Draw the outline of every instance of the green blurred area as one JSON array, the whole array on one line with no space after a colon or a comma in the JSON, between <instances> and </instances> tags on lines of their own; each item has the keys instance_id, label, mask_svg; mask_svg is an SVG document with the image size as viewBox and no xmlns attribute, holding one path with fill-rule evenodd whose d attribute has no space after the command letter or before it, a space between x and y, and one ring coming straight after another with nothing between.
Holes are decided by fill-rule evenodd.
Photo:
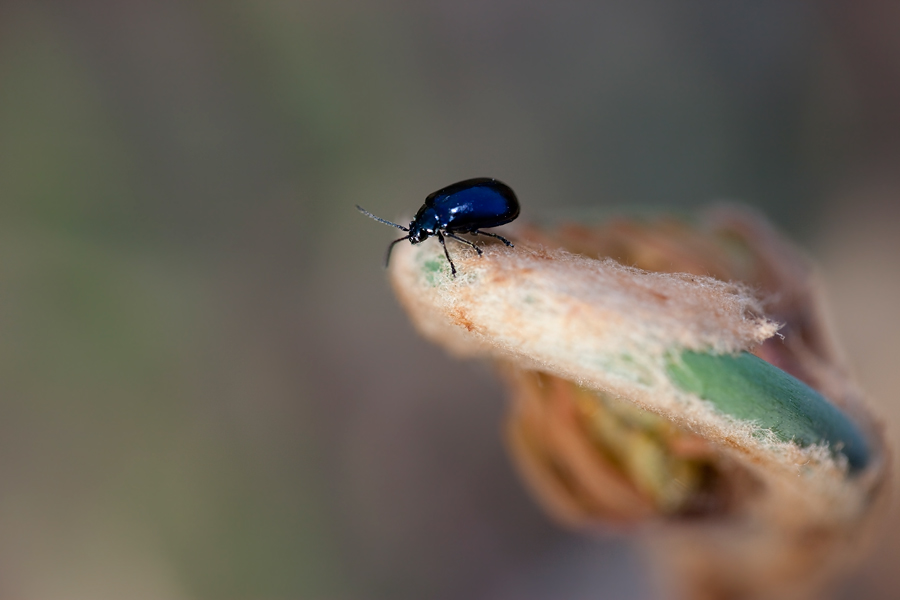
<instances>
[{"instance_id":1,"label":"green blurred area","mask_svg":"<svg viewBox=\"0 0 900 600\"><path fill-rule=\"evenodd\" d=\"M546 566L578 542L548 524L508 472L500 444L501 392L488 373L453 363L415 337L384 285L379 261L390 234L355 213L357 203L388 219L411 214L427 193L458 179L489 175L511 183L522 199L524 218L556 209L637 204L685 209L721 199L739 199L764 209L789 231L810 238L853 161L866 160L867 81L854 78L855 55L838 42L858 39L834 24L841 16L798 3L768 3L741 9L658 1L637 7L603 4L552 8L538 3L117 2L6 2L0 11L0 598L323 598L504 597L535 571L550 581L589 581L584 575ZM636 569L611 560L603 573L626 578ZM560 588L527 586L534 598L554 597ZM647 588L621 584L619 597L642 597Z\"/></svg>"},{"instance_id":2,"label":"green blurred area","mask_svg":"<svg viewBox=\"0 0 900 600\"><path fill-rule=\"evenodd\" d=\"M0 348L0 442L4 489L0 503L0 528L5 545L1 591L5 597L269 597L318 596L341 589L326 501L313 459L318 452L306 408L309 402L302 376L284 371L263 333L239 319L238 297L254 286L241 247L249 240L233 239L245 215L262 206L250 193L259 183L266 194L272 184L262 180L265 164L244 173L244 160L254 149L242 145L226 114L201 100L216 101L214 90L150 90L157 98L142 95L154 82L123 79L97 50L65 9L25 4L7 9L0 60L0 194L2 198ZM140 69L167 68L170 57L142 57L120 56L121 63L143 59ZM150 46L166 44L164 27ZM165 85L170 73L154 74Z\"/></svg>"}]
</instances>

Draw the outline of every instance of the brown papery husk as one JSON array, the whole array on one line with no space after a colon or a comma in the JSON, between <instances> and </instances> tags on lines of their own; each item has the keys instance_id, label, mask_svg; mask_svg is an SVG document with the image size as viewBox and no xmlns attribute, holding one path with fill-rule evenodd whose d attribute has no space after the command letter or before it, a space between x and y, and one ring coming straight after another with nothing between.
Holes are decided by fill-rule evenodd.
<instances>
[{"instance_id":1,"label":"brown papery husk","mask_svg":"<svg viewBox=\"0 0 900 600\"><path fill-rule=\"evenodd\" d=\"M518 467L543 506L566 526L584 529L635 528L674 576L671 583L686 598L814 598L824 584L854 564L885 499L889 469L883 434L847 369L825 319L818 287L808 262L760 218L735 209L720 209L691 224L672 219L619 219L602 224L519 229L515 250L492 243L481 257L457 244L452 250L460 275L451 279L438 244L397 247L390 273L395 291L421 333L459 355L488 357L499 360L513 398L507 438ZM673 386L666 374L666 356L680 350L722 353L750 351L815 388L854 420L866 435L873 457L862 473L853 475L823 447L800 447L762 435L753 425L723 416L702 400ZM645 465L628 459L647 450L665 469L704 475L693 478L694 493L675 497L658 487ZM646 412L646 417L627 415L613 430L614 444L591 425L607 425L608 413L596 422L582 409L586 398L597 398L594 409L626 403Z\"/></svg>"}]
</instances>

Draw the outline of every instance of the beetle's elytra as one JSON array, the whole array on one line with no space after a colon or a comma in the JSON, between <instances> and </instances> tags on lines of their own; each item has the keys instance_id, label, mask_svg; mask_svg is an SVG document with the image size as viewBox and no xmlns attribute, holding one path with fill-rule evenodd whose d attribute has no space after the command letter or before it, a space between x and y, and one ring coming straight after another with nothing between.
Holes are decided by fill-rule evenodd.
<instances>
[{"instance_id":1,"label":"beetle's elytra","mask_svg":"<svg viewBox=\"0 0 900 600\"><path fill-rule=\"evenodd\" d=\"M433 236L438 237L451 268L451 274L455 277L456 269L447 249L444 238L448 237L470 246L481 256L483 251L472 242L456 235L462 233L475 235L479 234L494 237L511 247L514 245L502 236L480 229L496 227L513 221L519 214L519 204L515 194L509 186L495 179L487 178L475 178L458 182L430 194L407 228L373 215L357 205L357 209L364 214L380 222L405 231L409 234L396 240L389 245L385 263L387 267L394 244L407 239L412 244L417 244Z\"/></svg>"}]
</instances>

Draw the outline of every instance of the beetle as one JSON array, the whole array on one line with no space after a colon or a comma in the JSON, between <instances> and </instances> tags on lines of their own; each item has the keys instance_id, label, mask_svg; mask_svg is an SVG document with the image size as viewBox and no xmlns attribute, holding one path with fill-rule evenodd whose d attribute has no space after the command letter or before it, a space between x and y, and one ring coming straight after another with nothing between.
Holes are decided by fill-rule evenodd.
<instances>
[{"instance_id":1,"label":"beetle","mask_svg":"<svg viewBox=\"0 0 900 600\"><path fill-rule=\"evenodd\" d=\"M449 237L474 248L480 257L484 252L472 242L456 234L485 235L499 239L509 247L514 247L510 241L500 235L480 230L507 224L519 216L519 205L516 195L509 186L493 178L474 178L452 184L428 195L407 228L376 216L357 205L359 211L377 221L405 231L409 234L394 241L388 247L385 263L387 268L394 245L404 240L409 240L411 244L418 244L433 236L438 237L451 268L451 275L456 276L456 269L445 244L445 237Z\"/></svg>"}]
</instances>

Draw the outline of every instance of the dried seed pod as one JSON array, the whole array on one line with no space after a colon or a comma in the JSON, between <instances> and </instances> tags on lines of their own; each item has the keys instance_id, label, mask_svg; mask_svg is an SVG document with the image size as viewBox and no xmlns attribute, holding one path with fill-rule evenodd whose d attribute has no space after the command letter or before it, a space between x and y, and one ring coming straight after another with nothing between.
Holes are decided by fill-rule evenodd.
<instances>
[{"instance_id":1,"label":"dried seed pod","mask_svg":"<svg viewBox=\"0 0 900 600\"><path fill-rule=\"evenodd\" d=\"M810 266L758 217L728 208L691 224L671 219L618 220L596 226L570 225L550 229L524 228L514 251L496 244L485 248L483 261L472 252L459 254L460 276L452 279L436 248L410 246L399 251L389 273L396 292L420 332L458 355L490 357L501 364L514 401L507 436L522 473L550 512L572 527L649 525L664 556L682 572L686 593L694 597L800 597L845 568L888 485L887 451L880 426L870 414L829 333Z\"/></svg>"}]
</instances>

